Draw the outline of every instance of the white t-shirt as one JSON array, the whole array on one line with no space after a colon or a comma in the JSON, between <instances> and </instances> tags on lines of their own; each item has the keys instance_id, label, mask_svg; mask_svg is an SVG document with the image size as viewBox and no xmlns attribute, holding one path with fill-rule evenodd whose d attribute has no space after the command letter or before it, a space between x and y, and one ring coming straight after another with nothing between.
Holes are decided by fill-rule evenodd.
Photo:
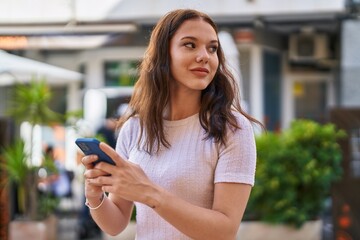
<instances>
[{"instance_id":1,"label":"white t-shirt","mask_svg":"<svg viewBox=\"0 0 360 240\"><path fill-rule=\"evenodd\" d=\"M140 126L139 119L135 117L129 119L123 126L120 131L117 143L116 150L123 158L140 165L149 178L155 183L181 198L195 205L210 209L213 202L214 184L221 182L232 182L254 185L256 161L256 148L252 125L244 116L236 112L235 115L241 128L234 132L230 130L227 131L228 142L225 147L219 143L215 143L213 139L205 139L206 134L200 123L198 114L176 121L164 121L165 134L168 141L172 146L168 149L162 146L159 153L150 155L143 150L139 150L137 143L140 132ZM147 206L139 203L135 203L137 212L137 240L190 239L160 217L154 210Z\"/></svg>"}]
</instances>

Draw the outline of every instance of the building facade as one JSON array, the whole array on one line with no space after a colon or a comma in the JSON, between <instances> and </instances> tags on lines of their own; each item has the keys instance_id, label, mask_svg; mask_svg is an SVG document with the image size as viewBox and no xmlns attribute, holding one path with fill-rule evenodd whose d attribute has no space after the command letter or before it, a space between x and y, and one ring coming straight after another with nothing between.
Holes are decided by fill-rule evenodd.
<instances>
[{"instance_id":1,"label":"building facade","mask_svg":"<svg viewBox=\"0 0 360 240\"><path fill-rule=\"evenodd\" d=\"M347 108L351 109L360 107L360 28L360 2L356 0L270 0L182 0L109 0L105 1L89 0L47 1L8 0L0 2L0 48L13 54L54 65L84 74L81 81L66 81L61 78L51 83L56 99L52 104L55 109L62 112L84 109L84 118L89 121L95 130L102 120L117 113L119 104L127 101L137 76L137 64L141 61L148 42L151 30L160 17L170 10L178 8L194 8L208 13L216 22L221 32L225 32L232 37L232 45L238 53L238 77L241 88L241 98L248 112L256 118L265 123L267 130L278 131L289 126L293 119L306 118L322 123L329 122L331 110L337 108ZM0 118L5 115L7 105L6 100L10 98L12 91L11 86L1 84L9 75L0 64Z\"/></svg>"},{"instance_id":2,"label":"building facade","mask_svg":"<svg viewBox=\"0 0 360 240\"><path fill-rule=\"evenodd\" d=\"M169 10L177 8L195 8L207 13L214 18L220 29L231 34L240 53L240 61L242 89L242 97L250 114L264 122L269 130L277 130L287 127L293 118L309 118L321 122L327 122L329 109L334 106L359 106L360 85L355 76L359 68L356 43L359 35L359 21L356 17L356 2L340 0L324 1L293 1L289 2L280 0L267 1L247 0L240 1L230 0L220 2L215 0L207 1L137 1L113 1L113 6L107 6L107 13L101 16L95 16L85 12L84 1L76 1L74 8L57 8L64 11L61 20L49 16L45 19L32 18L39 32L31 35L22 21L27 19L16 19L7 24L5 15L1 21L0 31L3 48L27 57L84 73L83 84L68 84L59 92L66 92L65 109L72 110L83 107L82 98L84 89L124 86L131 86L133 80L126 82L128 78L136 77L136 63L140 61L146 47L150 31L159 18ZM4 45L5 37L27 38L27 45ZM54 24L55 20L69 24L66 31ZM13 25L12 32L4 26ZM73 45L63 45L69 40ZM58 29L55 35L50 29ZM54 1L53 7L61 3ZM67 10L74 14L66 14ZM88 43L92 38L93 44ZM63 39L60 43L59 36Z\"/></svg>"}]
</instances>

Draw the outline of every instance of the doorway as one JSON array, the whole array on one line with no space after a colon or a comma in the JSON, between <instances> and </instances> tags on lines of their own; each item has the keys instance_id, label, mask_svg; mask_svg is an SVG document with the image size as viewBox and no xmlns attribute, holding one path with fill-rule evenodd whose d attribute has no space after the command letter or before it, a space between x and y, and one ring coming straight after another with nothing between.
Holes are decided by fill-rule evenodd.
<instances>
[{"instance_id":1,"label":"doorway","mask_svg":"<svg viewBox=\"0 0 360 240\"><path fill-rule=\"evenodd\" d=\"M329 110L335 103L335 97L334 76L330 73L323 73L307 71L293 71L285 75L283 97L284 101L282 101L283 117L284 128L288 127L294 119L298 119L300 118L313 120L320 123L328 122L329 118Z\"/></svg>"},{"instance_id":2,"label":"doorway","mask_svg":"<svg viewBox=\"0 0 360 240\"><path fill-rule=\"evenodd\" d=\"M263 55L263 64L264 68L263 72L264 80L264 86L263 90L264 100L263 107L264 105L265 124L267 129L273 131L279 131L281 127L281 93L282 89L281 84L281 75L282 71L281 66L281 56L278 52L266 50L264 50Z\"/></svg>"},{"instance_id":3,"label":"doorway","mask_svg":"<svg viewBox=\"0 0 360 240\"><path fill-rule=\"evenodd\" d=\"M327 119L327 85L325 81L295 81L293 87L294 104L295 118L297 119L301 118L306 119L310 119L320 123L325 123Z\"/></svg>"}]
</instances>

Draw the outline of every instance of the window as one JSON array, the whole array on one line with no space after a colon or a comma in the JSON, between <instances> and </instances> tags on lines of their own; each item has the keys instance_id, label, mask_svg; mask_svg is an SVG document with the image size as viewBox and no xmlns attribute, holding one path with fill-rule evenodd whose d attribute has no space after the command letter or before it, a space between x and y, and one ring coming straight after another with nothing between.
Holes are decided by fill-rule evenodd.
<instances>
[{"instance_id":1,"label":"window","mask_svg":"<svg viewBox=\"0 0 360 240\"><path fill-rule=\"evenodd\" d=\"M105 72L105 86L133 86L135 83L138 77L138 69L139 61L137 60L123 60L121 61L108 61L104 63Z\"/></svg>"},{"instance_id":2,"label":"window","mask_svg":"<svg viewBox=\"0 0 360 240\"><path fill-rule=\"evenodd\" d=\"M352 174L353 177L358 178L360 177L360 127L359 129L355 129L351 130L350 139L351 158L350 162L350 166Z\"/></svg>"}]
</instances>

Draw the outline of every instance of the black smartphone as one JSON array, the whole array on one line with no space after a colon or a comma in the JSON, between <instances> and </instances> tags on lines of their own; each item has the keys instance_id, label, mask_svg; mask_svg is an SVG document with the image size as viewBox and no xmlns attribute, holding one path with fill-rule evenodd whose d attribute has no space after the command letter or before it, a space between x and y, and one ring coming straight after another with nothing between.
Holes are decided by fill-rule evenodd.
<instances>
[{"instance_id":1,"label":"black smartphone","mask_svg":"<svg viewBox=\"0 0 360 240\"><path fill-rule=\"evenodd\" d=\"M94 138L77 138L75 142L85 155L91 155L93 154L98 156L98 160L93 163L96 164L102 161L106 162L110 164L115 165L114 161L105 153L99 148L100 141Z\"/></svg>"}]
</instances>

